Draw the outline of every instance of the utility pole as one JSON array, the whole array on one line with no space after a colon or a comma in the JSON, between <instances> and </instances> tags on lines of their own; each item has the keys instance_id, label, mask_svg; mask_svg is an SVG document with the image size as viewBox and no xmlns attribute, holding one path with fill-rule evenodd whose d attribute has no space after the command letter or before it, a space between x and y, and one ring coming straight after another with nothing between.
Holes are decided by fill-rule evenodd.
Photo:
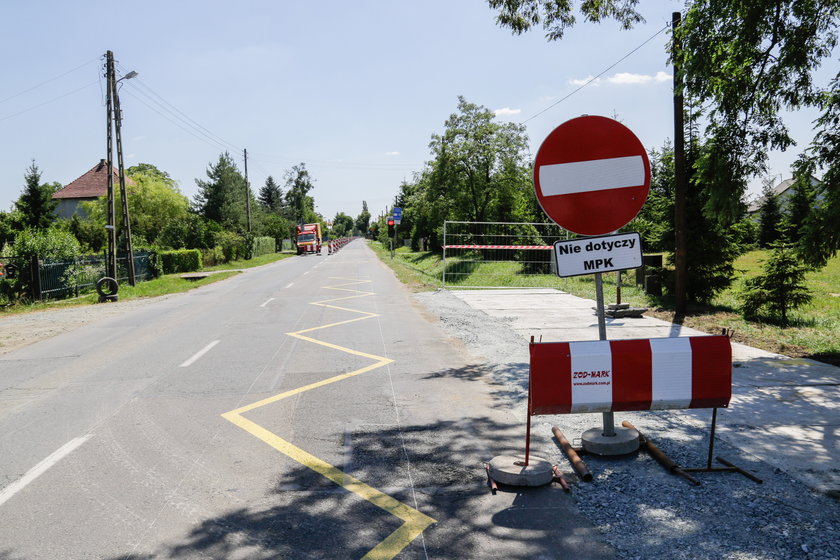
<instances>
[{"instance_id":1,"label":"utility pole","mask_svg":"<svg viewBox=\"0 0 840 560\"><path fill-rule=\"evenodd\" d=\"M678 33L681 21L681 12L672 12L672 21L673 58L674 66L673 78L674 118L674 136L675 198L674 210L675 230L675 251L674 255L675 271L675 318L679 320L685 315L687 302L687 238L686 201L688 188L685 155L683 81L678 60L681 49L681 44L678 38Z\"/></svg>"},{"instance_id":2,"label":"utility pole","mask_svg":"<svg viewBox=\"0 0 840 560\"><path fill-rule=\"evenodd\" d=\"M251 231L251 219L250 196L250 188L248 176L248 166L247 149L243 149L244 155L244 168L246 188L246 205L247 227L247 232L250 233Z\"/></svg>"},{"instance_id":3,"label":"utility pole","mask_svg":"<svg viewBox=\"0 0 840 560\"><path fill-rule=\"evenodd\" d=\"M116 79L113 51L106 51L106 77L107 85L106 89L107 127L107 174L108 222L106 226L108 241L108 251L106 271L106 275L118 282L117 273L115 206L113 166L113 153L114 135L116 142L123 223L123 233L125 240L125 246L129 284L134 286L136 282L127 198L123 157L121 133L121 112L116 84L123 79L136 77L136 72L131 72L119 80Z\"/></svg>"},{"instance_id":4,"label":"utility pole","mask_svg":"<svg viewBox=\"0 0 840 560\"><path fill-rule=\"evenodd\" d=\"M106 72L105 76L107 81L106 94L107 126L107 157L106 161L107 171L107 228L108 250L106 268L106 276L117 280L116 251L115 203L114 198L113 169L112 110L112 82L114 74L114 61L112 51L106 51Z\"/></svg>"}]
</instances>

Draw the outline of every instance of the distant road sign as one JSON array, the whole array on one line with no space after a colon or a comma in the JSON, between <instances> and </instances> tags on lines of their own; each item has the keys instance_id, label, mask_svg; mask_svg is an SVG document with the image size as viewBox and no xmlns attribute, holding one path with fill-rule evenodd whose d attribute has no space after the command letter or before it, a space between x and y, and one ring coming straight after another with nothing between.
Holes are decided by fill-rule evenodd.
<instances>
[{"instance_id":1,"label":"distant road sign","mask_svg":"<svg viewBox=\"0 0 840 560\"><path fill-rule=\"evenodd\" d=\"M634 218L646 200L650 183L650 164L644 147L631 130L615 120L598 116L583 116L564 122L548 135L537 152L534 168L534 180L537 198L546 214L560 226L580 235L604 235L618 230Z\"/></svg>"},{"instance_id":2,"label":"distant road sign","mask_svg":"<svg viewBox=\"0 0 840 560\"><path fill-rule=\"evenodd\" d=\"M393 218L396 224L398 224L401 222L401 218L402 208L396 207L394 208L393 209Z\"/></svg>"},{"instance_id":3,"label":"distant road sign","mask_svg":"<svg viewBox=\"0 0 840 560\"><path fill-rule=\"evenodd\" d=\"M598 237L591 237L555 242L554 247L558 276L565 277L632 269L642 266L641 236L637 233L622 234Z\"/></svg>"}]
</instances>

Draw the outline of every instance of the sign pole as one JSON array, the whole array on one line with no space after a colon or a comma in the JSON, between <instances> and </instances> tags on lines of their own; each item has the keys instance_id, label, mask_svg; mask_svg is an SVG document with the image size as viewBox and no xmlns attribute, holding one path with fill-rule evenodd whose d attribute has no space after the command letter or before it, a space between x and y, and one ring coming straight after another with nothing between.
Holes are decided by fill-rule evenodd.
<instances>
[{"instance_id":1,"label":"sign pole","mask_svg":"<svg viewBox=\"0 0 840 560\"><path fill-rule=\"evenodd\" d=\"M606 332L605 309L604 295L603 288L602 273L599 272L594 275L595 279L596 293L596 302L598 323L599 339L603 341L607 340ZM613 412L603 412L603 431L602 435L606 437L612 437L616 435L614 424L614 416Z\"/></svg>"}]
</instances>

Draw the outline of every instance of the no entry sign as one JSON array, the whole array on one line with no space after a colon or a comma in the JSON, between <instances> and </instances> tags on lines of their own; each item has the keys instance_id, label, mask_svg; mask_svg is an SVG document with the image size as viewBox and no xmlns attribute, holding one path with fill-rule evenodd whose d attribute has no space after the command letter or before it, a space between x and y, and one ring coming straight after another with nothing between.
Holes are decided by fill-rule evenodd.
<instances>
[{"instance_id":1,"label":"no entry sign","mask_svg":"<svg viewBox=\"0 0 840 560\"><path fill-rule=\"evenodd\" d=\"M560 226L580 235L604 235L618 230L634 218L646 200L650 183L650 164L644 148L633 132L615 120L599 116L582 116L565 122L551 132L538 150L534 167L534 180L537 198L546 214Z\"/></svg>"}]
</instances>

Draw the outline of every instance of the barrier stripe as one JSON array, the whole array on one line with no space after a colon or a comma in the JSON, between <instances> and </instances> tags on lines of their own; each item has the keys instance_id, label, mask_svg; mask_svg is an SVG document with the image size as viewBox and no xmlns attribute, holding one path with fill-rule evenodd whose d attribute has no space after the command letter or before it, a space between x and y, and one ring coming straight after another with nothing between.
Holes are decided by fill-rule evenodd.
<instances>
[{"instance_id":1,"label":"barrier stripe","mask_svg":"<svg viewBox=\"0 0 840 560\"><path fill-rule=\"evenodd\" d=\"M647 340L621 340L610 342L612 353L623 356L621 360L613 360L613 368L612 383L613 390L612 409L616 411L639 410L646 410L651 408L652 400L652 376L647 373L652 371L652 349Z\"/></svg>"},{"instance_id":2,"label":"barrier stripe","mask_svg":"<svg viewBox=\"0 0 840 560\"><path fill-rule=\"evenodd\" d=\"M731 396L731 347L727 336L701 336L660 339L645 339L551 343L532 343L530 347L531 358L529 408L529 415L616 411L727 407Z\"/></svg>"},{"instance_id":3,"label":"barrier stripe","mask_svg":"<svg viewBox=\"0 0 840 560\"><path fill-rule=\"evenodd\" d=\"M650 339L650 346L653 354L652 367L652 400L651 409L655 410L688 408L691 403L692 377L692 363L691 344L689 339L684 337L664 339Z\"/></svg>"}]
</instances>

